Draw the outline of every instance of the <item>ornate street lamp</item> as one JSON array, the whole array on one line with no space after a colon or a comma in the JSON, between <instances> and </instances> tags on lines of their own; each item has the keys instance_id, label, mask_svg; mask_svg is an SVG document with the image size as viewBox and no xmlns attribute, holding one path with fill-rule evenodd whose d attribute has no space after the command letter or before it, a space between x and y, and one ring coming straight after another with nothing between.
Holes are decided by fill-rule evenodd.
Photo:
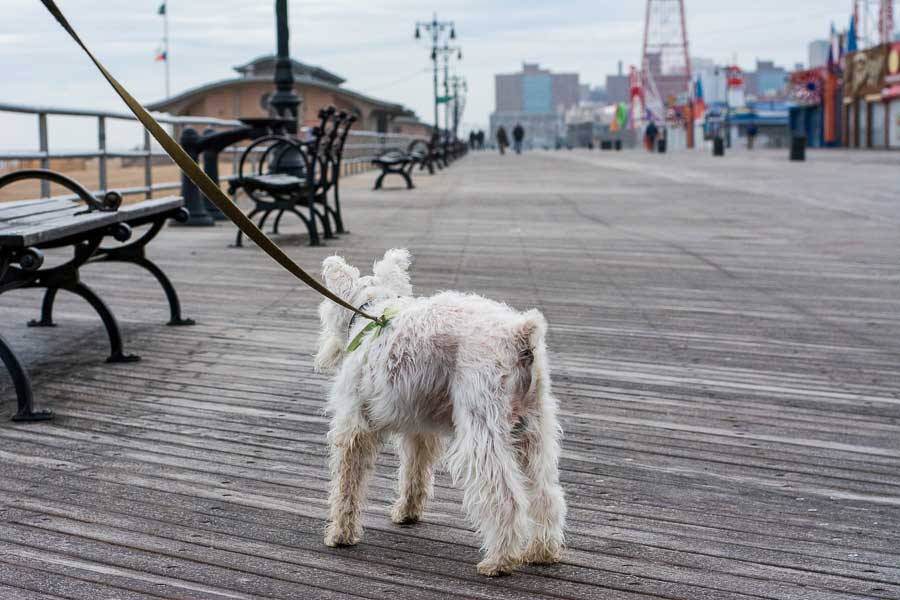
<instances>
[{"instance_id":1,"label":"ornate street lamp","mask_svg":"<svg viewBox=\"0 0 900 600\"><path fill-rule=\"evenodd\" d=\"M293 72L289 49L289 30L287 8L287 0L276 0L277 59L274 79L276 90L269 100L270 104L278 116L291 119L293 122L286 125L285 129L290 133L297 134L298 128L300 99L293 90L294 82Z\"/></svg>"},{"instance_id":2,"label":"ornate street lamp","mask_svg":"<svg viewBox=\"0 0 900 600\"><path fill-rule=\"evenodd\" d=\"M441 44L441 34L445 31L449 30L449 37L452 41L456 38L455 25L453 21L438 21L435 13L431 21L417 22L415 29L415 39L420 39L422 29L431 34L432 47L431 48L431 59L433 63L433 83L434 105L434 123L435 131L439 130L439 105L438 84L439 74L438 55ZM446 47L446 37L442 46Z\"/></svg>"}]
</instances>

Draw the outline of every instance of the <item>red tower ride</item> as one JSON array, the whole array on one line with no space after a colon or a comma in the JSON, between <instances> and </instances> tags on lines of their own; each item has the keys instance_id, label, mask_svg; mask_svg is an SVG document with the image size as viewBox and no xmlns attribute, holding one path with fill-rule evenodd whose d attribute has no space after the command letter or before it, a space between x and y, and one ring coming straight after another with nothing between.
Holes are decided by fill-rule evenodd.
<instances>
[{"instance_id":1,"label":"red tower ride","mask_svg":"<svg viewBox=\"0 0 900 600\"><path fill-rule=\"evenodd\" d=\"M685 14L684 0L647 0L642 59L642 75L646 107L655 119L665 119L669 109L679 103L684 103L690 98L691 70Z\"/></svg>"}]
</instances>

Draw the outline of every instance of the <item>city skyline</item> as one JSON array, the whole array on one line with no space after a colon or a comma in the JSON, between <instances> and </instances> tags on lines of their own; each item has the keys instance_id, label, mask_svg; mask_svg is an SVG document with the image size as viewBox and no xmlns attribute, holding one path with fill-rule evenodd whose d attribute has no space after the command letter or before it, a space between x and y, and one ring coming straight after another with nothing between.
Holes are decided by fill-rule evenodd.
<instances>
[{"instance_id":1,"label":"city skyline","mask_svg":"<svg viewBox=\"0 0 900 600\"><path fill-rule=\"evenodd\" d=\"M640 61L644 3L591 2L578 0L550 5L532 0L514 3L504 1L485 6L472 0L444 1L438 18L454 20L464 57L455 72L467 78L469 93L464 125L485 126L494 104L494 74L517 71L526 62L536 62L553 71L579 73L581 82L602 87L607 74L615 73L619 59L627 67ZM431 18L431 11L410 0L397 0L374 7L346 0L290 3L292 55L299 60L323 67L347 79L346 87L410 107L425 121L431 121L430 59L425 42L412 39L415 21ZM691 55L753 68L757 59L770 60L791 70L795 63L806 63L809 42L826 37L832 21L839 30L847 26L851 5L850 0L798 1L788 5L771 0L760 0L751 7L725 9L711 0L688 0L687 15ZM122 106L63 37L40 5L29 0L2 0L0 4L18 18L0 25L0 65L18 83L0 92L2 102L114 109ZM172 93L230 76L233 66L274 51L274 20L272 3L248 3L235 0L169 0ZM135 0L126 6L110 3L100 9L86 0L66 0L62 4L86 39L144 103L158 101L164 98L163 66L154 60L163 33L158 0ZM20 68L22 56L29 56L29 70Z\"/></svg>"}]
</instances>

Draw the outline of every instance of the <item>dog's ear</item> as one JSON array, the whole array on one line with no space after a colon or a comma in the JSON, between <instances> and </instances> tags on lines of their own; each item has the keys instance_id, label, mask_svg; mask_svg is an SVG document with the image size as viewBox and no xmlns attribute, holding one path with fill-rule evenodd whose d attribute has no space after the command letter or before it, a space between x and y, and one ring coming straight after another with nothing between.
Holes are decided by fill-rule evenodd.
<instances>
[{"instance_id":1,"label":"dog's ear","mask_svg":"<svg viewBox=\"0 0 900 600\"><path fill-rule=\"evenodd\" d=\"M411 253L405 248L399 249L395 248L387 251L382 260L375 262L373 270L375 276L380 280L381 284L391 289L401 296L408 296L413 293L408 270L411 263Z\"/></svg>"},{"instance_id":2,"label":"dog's ear","mask_svg":"<svg viewBox=\"0 0 900 600\"><path fill-rule=\"evenodd\" d=\"M323 277L327 288L342 298L349 299L355 285L359 278L359 270L347 264L343 258L337 255L328 257L323 260Z\"/></svg>"}]
</instances>

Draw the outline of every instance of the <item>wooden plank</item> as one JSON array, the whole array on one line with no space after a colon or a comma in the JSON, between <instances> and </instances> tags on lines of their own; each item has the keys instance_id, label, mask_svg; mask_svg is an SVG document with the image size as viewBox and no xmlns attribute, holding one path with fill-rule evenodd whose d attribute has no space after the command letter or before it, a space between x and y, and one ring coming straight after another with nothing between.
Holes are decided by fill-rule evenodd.
<instances>
[{"instance_id":1,"label":"wooden plank","mask_svg":"<svg viewBox=\"0 0 900 600\"><path fill-rule=\"evenodd\" d=\"M474 574L479 544L461 510L461 493L441 471L424 521L414 527L397 528L386 517L395 493L397 454L390 446L382 454L371 485L363 544L343 551L320 544L327 503L327 419L322 413L327 378L312 372L319 300L255 249L230 250L231 227L165 231L149 251L175 282L194 328L167 328L165 298L153 280L124 267L85 268L83 277L117 311L129 349L144 356L139 364L107 366L104 331L86 306L61 295L53 333L20 327L39 309L40 295L28 290L0 298L0 325L32 371L38 403L56 409L57 421L33 426L0 425L0 584L27 593L91 599L109 592L137 597L310 596L529 598L894 598L900 586L900 373L900 306L898 186L877 153L811 153L802 176L780 155L761 152L723 162L696 155L574 152L504 157L479 154L431 177L415 172L417 192L370 192L372 174L342 180L345 219L354 232L319 248L302 247L302 226L285 220L279 242L311 272L327 256L339 252L363 270L388 247L409 246L414 255L413 282L421 295L444 289L473 290L523 309L538 306L550 321L549 348L565 437L560 475L569 503L568 553L556 567L524 568L508 579L486 580ZM840 174L851 163L859 178Z\"/></svg>"}]
</instances>

